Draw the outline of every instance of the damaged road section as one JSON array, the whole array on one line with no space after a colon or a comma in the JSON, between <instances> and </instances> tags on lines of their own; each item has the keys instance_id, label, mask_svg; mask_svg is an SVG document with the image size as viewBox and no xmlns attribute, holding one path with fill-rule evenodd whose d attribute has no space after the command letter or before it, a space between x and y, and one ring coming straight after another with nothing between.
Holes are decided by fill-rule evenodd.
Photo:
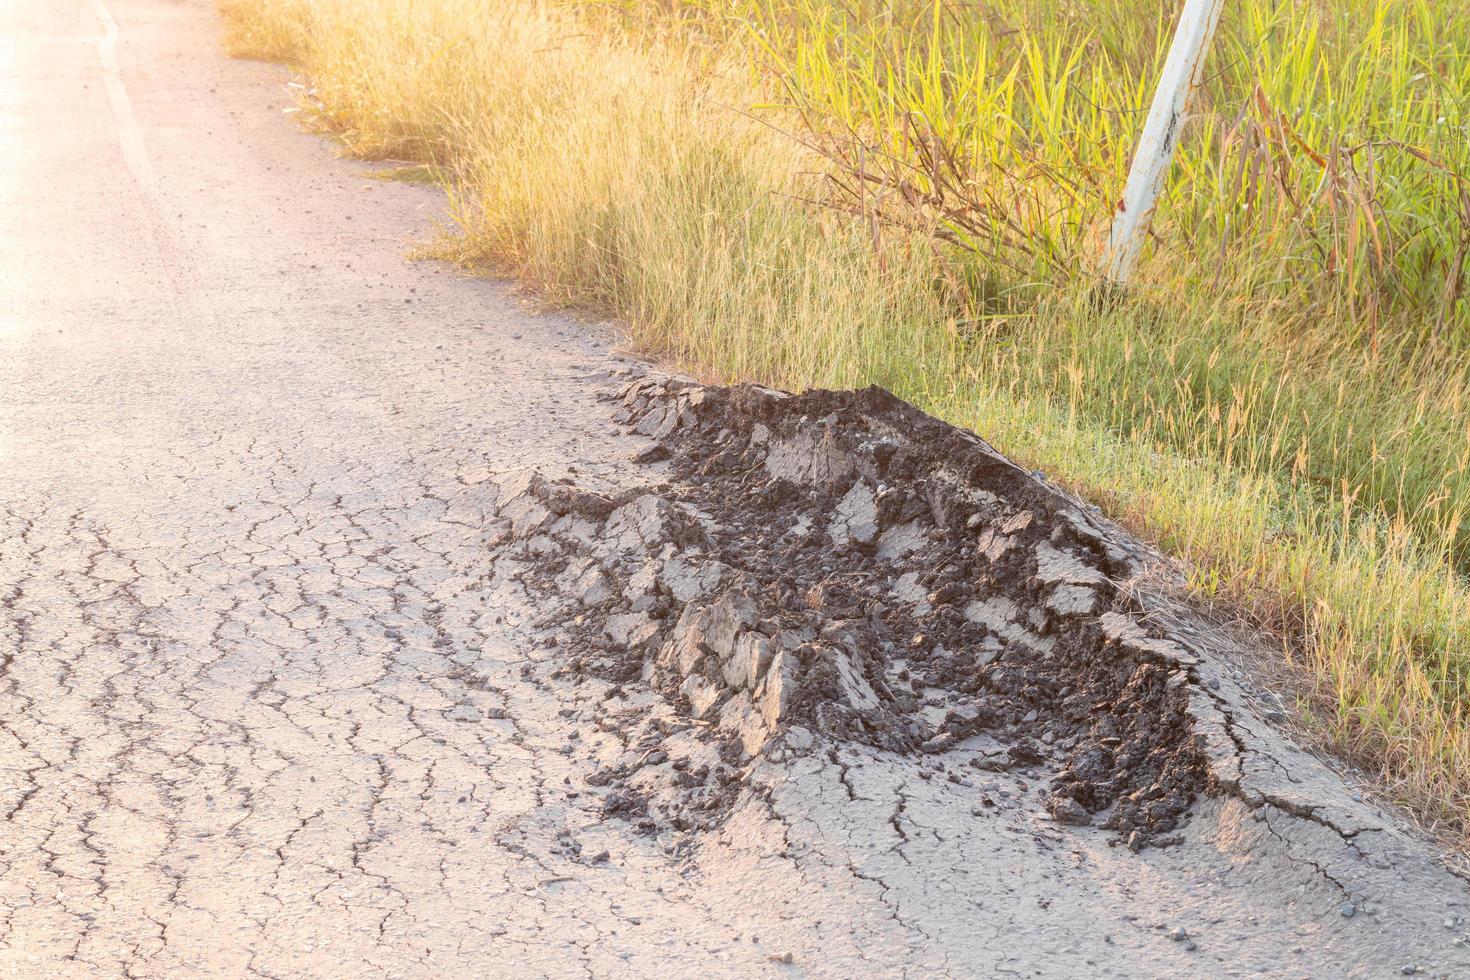
<instances>
[{"instance_id":1,"label":"damaged road section","mask_svg":"<svg viewBox=\"0 0 1470 980\"><path fill-rule=\"evenodd\" d=\"M1312 923L1354 950L1362 940L1344 924L1369 909L1377 964L1400 958L1398 933L1423 928L1434 912L1401 908L1386 897L1431 888L1459 927L1464 885L1436 865L1428 848L1252 713L1253 688L1226 648L1233 641L1191 611L1157 555L1092 509L1011 462L979 438L934 419L880 389L791 395L753 386L719 387L645 376L614 392L617 424L644 441L635 486L521 470L500 478L491 529L498 579L510 582L540 609L536 631L550 650L522 668L538 684L594 689L601 738L586 747L586 785L602 795L604 814L671 840L671 854L736 844L770 819L785 827L783 847L877 884L902 924L903 880L950 849L1051 849L1075 834L1083 842L1159 858L1201 898L1200 921L1218 924L1228 880L1250 866L1276 877L1271 888L1230 900L1250 928L1274 915L1282 944ZM858 862L853 841L887 835L888 848ZM1328 963L1340 952L1329 942L1298 964ZM1124 881L1134 872L1108 858L1108 874ZM866 826L887 807L886 829ZM1253 964L1272 943L1250 945Z\"/></svg>"},{"instance_id":2,"label":"damaged road section","mask_svg":"<svg viewBox=\"0 0 1470 980\"><path fill-rule=\"evenodd\" d=\"M1050 774L1049 812L1062 824L1102 823L1134 847L1167 840L1208 780L1208 766L1191 730L1187 659L1134 625L1135 608L1116 585L1140 571L1086 514L968 434L941 423L877 389L794 397L752 386L723 389L644 380L622 393L621 422L658 440L642 461L669 460L660 486L610 497L524 472L506 486L503 512L527 549L545 556L537 569L544 591L575 595L581 607L570 625L569 669L650 683L723 741L729 762L808 748L814 734L900 753L941 753L971 743L989 748L970 760L981 771L1040 766Z\"/></svg>"}]
</instances>

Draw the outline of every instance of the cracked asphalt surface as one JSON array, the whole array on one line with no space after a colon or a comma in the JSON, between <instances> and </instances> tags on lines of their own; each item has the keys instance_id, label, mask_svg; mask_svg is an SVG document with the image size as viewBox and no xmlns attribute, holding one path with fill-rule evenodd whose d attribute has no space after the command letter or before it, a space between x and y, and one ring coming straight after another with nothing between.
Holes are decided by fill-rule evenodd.
<instances>
[{"instance_id":1,"label":"cracked asphalt surface","mask_svg":"<svg viewBox=\"0 0 1470 980\"><path fill-rule=\"evenodd\" d=\"M370 179L289 121L294 97L281 70L222 58L212 6L199 0L10 0L0 13L0 711L0 977L205 976L325 977L667 975L1382 975L1413 966L1427 975L1470 976L1464 936L1467 890L1434 863L1432 850L1268 732L1250 763L1289 789L1201 803L1181 846L1134 855L1102 833L1055 827L1018 775L995 776L1018 805L980 819L971 788L928 776L917 762L852 745L754 769L748 801L695 849L603 817L573 737L605 755L619 746L592 718L593 694L522 670L549 658L534 603L495 577L490 477L531 463L618 484L641 440L620 435L594 391L622 370L608 331L525 310L509 287L402 258L438 213L434 191Z\"/></svg>"}]
</instances>

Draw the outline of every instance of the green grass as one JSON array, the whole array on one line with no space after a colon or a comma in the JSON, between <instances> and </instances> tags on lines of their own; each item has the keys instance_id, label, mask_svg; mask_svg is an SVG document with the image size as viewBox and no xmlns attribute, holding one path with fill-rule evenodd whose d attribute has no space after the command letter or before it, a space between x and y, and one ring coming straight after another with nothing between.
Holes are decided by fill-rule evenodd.
<instances>
[{"instance_id":1,"label":"green grass","mask_svg":"<svg viewBox=\"0 0 1470 980\"><path fill-rule=\"evenodd\" d=\"M1227 602L1275 633L1322 700L1313 712L1322 733L1431 821L1464 833L1470 810L1470 588L1458 570L1468 562L1470 313L1455 263L1464 246L1470 26L1455 4L1346 0L1330 5L1232 3L1135 288L1123 302L1098 303L1092 270L1168 33L1164 18L1141 0L1004 0L987 6L843 5L815 0L573 7L512 0L231 0L225 7L235 51L294 60L313 80L310 117L360 155L424 161L444 174L458 228L435 247L442 256L523 276L550 300L620 313L640 347L711 376L791 386L881 384L1060 478L1187 561L1199 596Z\"/></svg>"}]
</instances>

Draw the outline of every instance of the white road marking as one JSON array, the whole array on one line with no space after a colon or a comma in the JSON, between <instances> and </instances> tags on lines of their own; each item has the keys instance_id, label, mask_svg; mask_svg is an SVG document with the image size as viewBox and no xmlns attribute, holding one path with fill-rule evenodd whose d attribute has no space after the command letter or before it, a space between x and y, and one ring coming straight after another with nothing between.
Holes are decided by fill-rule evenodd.
<instances>
[{"instance_id":1,"label":"white road marking","mask_svg":"<svg viewBox=\"0 0 1470 980\"><path fill-rule=\"evenodd\" d=\"M143 192L149 197L149 203L156 206L157 180L123 80L116 52L116 45L120 32L117 22L102 0L91 0L91 5L103 28L103 33L97 42L97 46L105 89L117 125L120 144L126 165Z\"/></svg>"},{"instance_id":2,"label":"white road marking","mask_svg":"<svg viewBox=\"0 0 1470 980\"><path fill-rule=\"evenodd\" d=\"M118 23L103 0L90 0L92 8L104 31L96 42L104 86L115 123L119 143L125 164L137 187L146 222L158 249L170 258L160 265L165 277L172 287L175 299L182 299L188 292L182 287L181 274L194 270L194 264L186 249L180 245L168 219L160 191L160 186L129 96L117 56L117 40L122 35Z\"/></svg>"}]
</instances>

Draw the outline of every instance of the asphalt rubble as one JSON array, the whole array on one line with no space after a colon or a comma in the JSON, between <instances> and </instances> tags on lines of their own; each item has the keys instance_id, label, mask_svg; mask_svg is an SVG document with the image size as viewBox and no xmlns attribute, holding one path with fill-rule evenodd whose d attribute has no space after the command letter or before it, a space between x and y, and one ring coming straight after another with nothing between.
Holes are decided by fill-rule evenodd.
<instances>
[{"instance_id":1,"label":"asphalt rubble","mask_svg":"<svg viewBox=\"0 0 1470 980\"><path fill-rule=\"evenodd\" d=\"M1429 922L1458 935L1465 889L1425 842L1277 730L1280 700L1265 700L1229 635L1189 602L1179 569L1090 506L1003 456L981 438L931 417L881 389L790 394L752 385L720 387L654 374L637 374L608 393L619 433L633 437L639 480L522 469L496 477L486 536L500 578L522 592L536 609L540 651L521 668L530 681L597 693L570 721L566 755L586 756L586 779L566 792L597 794L604 816L666 841L668 854L692 854L752 802L817 766L838 765L856 801L844 747L912 763L919 777L961 784L979 800L971 820L1002 812L1105 838L1134 852L1180 851L1229 873L1230 853L1246 847L1252 865L1288 868L1293 907L1325 908L1342 924L1365 912L1383 927L1382 955ZM1450 898L1441 910L1408 908L1403 897L1427 891ZM1192 934L1169 935L1192 949Z\"/></svg>"},{"instance_id":2,"label":"asphalt rubble","mask_svg":"<svg viewBox=\"0 0 1470 980\"><path fill-rule=\"evenodd\" d=\"M600 770L592 781L615 788L606 809L656 828L660 817L682 829L711 827L737 794L740 767L758 756L777 761L814 749L818 740L856 741L896 753L941 755L963 747L975 773L1022 770L1048 785L1044 806L1059 824L1107 827L1132 849L1170 844L1197 796L1221 790L1206 746L1228 738L1205 688L1191 677L1197 658L1148 622L1147 612L1126 586L1146 573L1147 555L1089 509L1006 459L977 437L928 416L880 389L790 395L755 386L709 387L677 379L640 378L618 392L618 423L654 441L639 457L654 483L608 492L523 469L501 482L499 512L518 557L532 556L521 582L550 605L562 636L562 674L611 679L613 700L629 685L644 685L679 707L683 720L645 737L639 764ZM676 771L677 798L651 814L646 793L626 786L634 770L668 759L661 740L693 731L717 748L717 761Z\"/></svg>"}]
</instances>

